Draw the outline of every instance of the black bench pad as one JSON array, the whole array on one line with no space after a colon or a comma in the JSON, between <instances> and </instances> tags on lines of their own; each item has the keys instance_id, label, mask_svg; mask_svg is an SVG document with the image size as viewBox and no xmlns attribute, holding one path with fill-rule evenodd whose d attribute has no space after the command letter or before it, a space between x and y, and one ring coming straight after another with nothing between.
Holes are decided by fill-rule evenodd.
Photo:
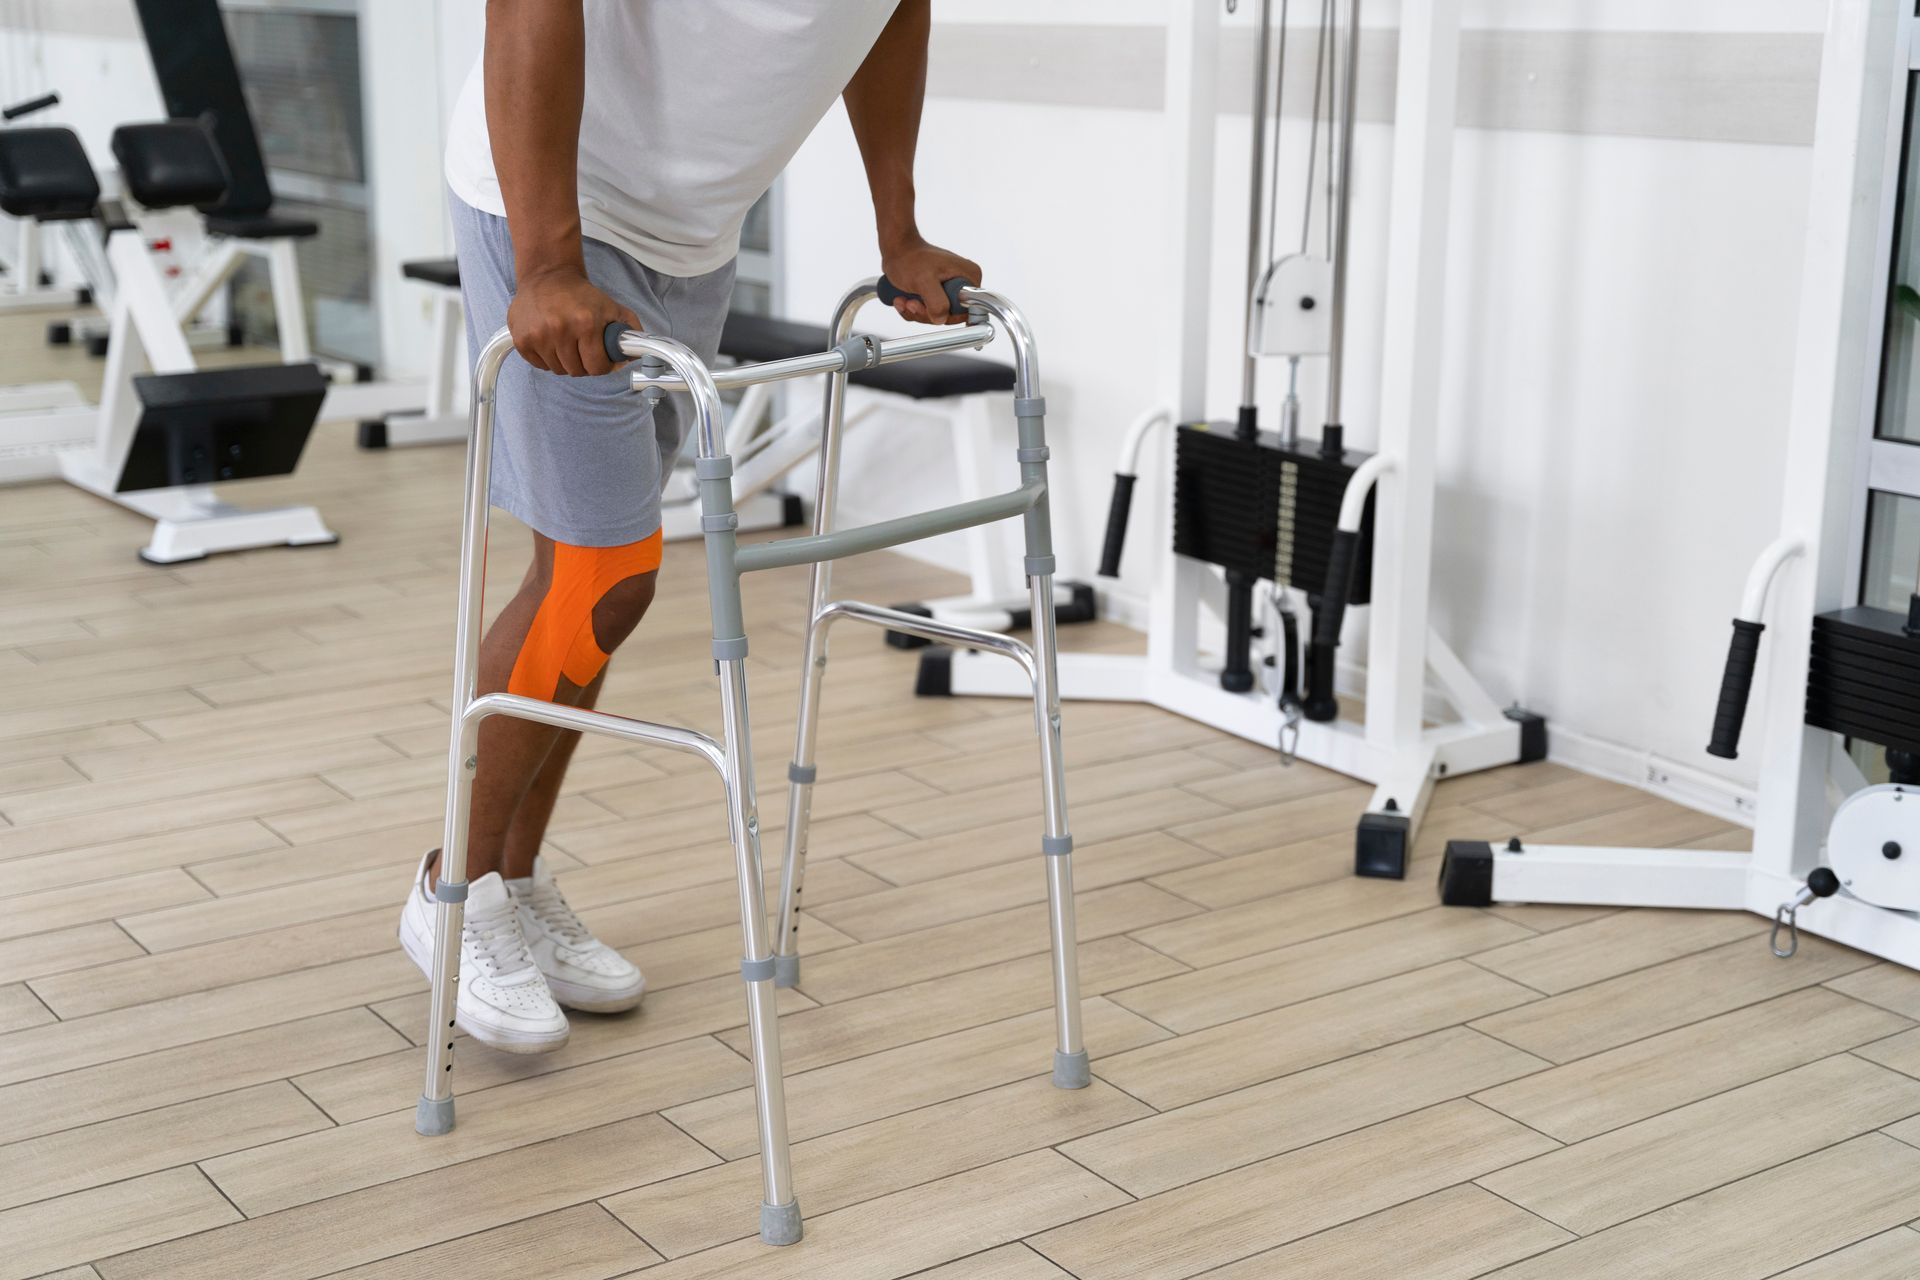
<instances>
[{"instance_id":1,"label":"black bench pad","mask_svg":"<svg viewBox=\"0 0 1920 1280\"><path fill-rule=\"evenodd\" d=\"M73 130L62 127L18 127L0 130L0 209L11 215L49 221L83 218L93 214L101 190L83 146Z\"/></svg>"},{"instance_id":2,"label":"black bench pad","mask_svg":"<svg viewBox=\"0 0 1920 1280\"><path fill-rule=\"evenodd\" d=\"M458 263L456 258L442 258L409 261L402 264L403 277L451 288L458 288L460 284Z\"/></svg>"},{"instance_id":3,"label":"black bench pad","mask_svg":"<svg viewBox=\"0 0 1920 1280\"><path fill-rule=\"evenodd\" d=\"M269 212L255 213L235 213L209 214L205 216L205 223L209 233L242 239L301 239L315 237L320 231L319 224L313 220L280 216Z\"/></svg>"},{"instance_id":4,"label":"black bench pad","mask_svg":"<svg viewBox=\"0 0 1920 1280\"><path fill-rule=\"evenodd\" d=\"M849 379L852 384L916 399L932 399L1012 390L1015 371L1008 365L968 356L937 355L854 372ZM825 328L736 311L729 313L720 342L720 353L742 361L760 362L825 351L832 345Z\"/></svg>"},{"instance_id":5,"label":"black bench pad","mask_svg":"<svg viewBox=\"0 0 1920 1280\"><path fill-rule=\"evenodd\" d=\"M142 207L158 210L187 206L202 207L214 205L224 197L230 184L227 170L210 134L195 120L170 120L150 123L123 125L115 129L110 143L126 189Z\"/></svg>"}]
</instances>

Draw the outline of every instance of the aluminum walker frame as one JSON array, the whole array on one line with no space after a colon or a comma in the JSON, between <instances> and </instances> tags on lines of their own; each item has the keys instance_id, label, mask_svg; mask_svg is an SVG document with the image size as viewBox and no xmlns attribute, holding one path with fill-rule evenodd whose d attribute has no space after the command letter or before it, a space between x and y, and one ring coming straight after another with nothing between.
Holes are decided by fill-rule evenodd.
<instances>
[{"instance_id":1,"label":"aluminum walker frame","mask_svg":"<svg viewBox=\"0 0 1920 1280\"><path fill-rule=\"evenodd\" d=\"M948 281L948 296L969 322L924 335L882 340L851 332L858 308L892 289L882 278L860 282L842 298L832 322L833 349L814 354L711 372L684 344L610 325L606 343L614 359L639 361L631 380L637 395L688 394L692 401L713 640L724 726L721 740L691 730L504 693L476 696L495 390L500 369L514 347L504 328L478 354L473 373L442 866L438 887L425 1086L416 1111L416 1130L425 1135L445 1134L455 1124L452 1086L454 1010L467 883L467 834L480 724L496 714L683 751L706 759L724 783L738 886L762 1178L761 1239L790 1245L802 1236L801 1218L792 1182L774 988L798 982L797 921L814 766L813 751L829 627L846 619L1007 656L1026 671L1035 700L1045 811L1041 848L1048 885L1057 1040L1052 1079L1059 1088L1085 1087L1091 1074L1081 1034L1071 862L1061 743L1044 411L1032 334L1017 308L994 293ZM1004 331L1015 351L1019 488L865 526L832 529L848 371L985 344ZM1023 519L1034 644L866 604L827 600L831 560L1016 517ZM810 617L777 932L770 924L764 899L749 731L741 577L750 571L811 564ZM827 373L818 503L811 534L740 547L719 390L807 376Z\"/></svg>"}]
</instances>

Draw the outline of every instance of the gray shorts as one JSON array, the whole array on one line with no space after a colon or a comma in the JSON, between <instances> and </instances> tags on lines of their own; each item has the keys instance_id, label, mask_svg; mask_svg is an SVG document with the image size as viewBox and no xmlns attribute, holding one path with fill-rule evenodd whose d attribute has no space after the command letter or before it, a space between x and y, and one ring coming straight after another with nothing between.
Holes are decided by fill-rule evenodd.
<instances>
[{"instance_id":1,"label":"gray shorts","mask_svg":"<svg viewBox=\"0 0 1920 1280\"><path fill-rule=\"evenodd\" d=\"M660 492L689 427L685 397L667 396L655 409L631 390L626 372L577 379L536 370L515 357L502 366L496 403L491 502L553 540L580 546L616 546L644 540L661 527ZM647 330L679 340L707 362L714 360L732 294L734 263L698 277L674 277L652 270L605 243L589 239L582 246L590 282L633 311ZM505 322L514 282L513 255L506 219L474 209L451 194L449 200L459 265L469 350L476 353Z\"/></svg>"}]
</instances>

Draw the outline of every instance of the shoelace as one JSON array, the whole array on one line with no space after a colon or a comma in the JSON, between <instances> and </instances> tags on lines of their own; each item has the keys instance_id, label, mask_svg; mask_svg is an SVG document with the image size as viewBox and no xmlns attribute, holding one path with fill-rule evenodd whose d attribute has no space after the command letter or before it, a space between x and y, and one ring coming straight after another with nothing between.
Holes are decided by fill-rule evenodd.
<instances>
[{"instance_id":1,"label":"shoelace","mask_svg":"<svg viewBox=\"0 0 1920 1280\"><path fill-rule=\"evenodd\" d=\"M577 946L592 940L591 933L566 902L555 885L548 883L536 883L527 892L516 895L516 901L527 908L542 925L558 935L568 944Z\"/></svg>"},{"instance_id":2,"label":"shoelace","mask_svg":"<svg viewBox=\"0 0 1920 1280\"><path fill-rule=\"evenodd\" d=\"M532 956L509 904L484 916L469 915L465 921L465 930L477 953L485 962L491 975L497 975L504 971L515 972L533 965Z\"/></svg>"}]
</instances>

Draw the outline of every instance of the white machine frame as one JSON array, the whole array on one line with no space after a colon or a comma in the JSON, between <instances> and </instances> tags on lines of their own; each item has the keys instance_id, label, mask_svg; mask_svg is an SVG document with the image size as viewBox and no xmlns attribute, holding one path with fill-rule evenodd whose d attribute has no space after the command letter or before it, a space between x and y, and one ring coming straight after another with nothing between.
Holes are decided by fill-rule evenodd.
<instances>
[{"instance_id":1,"label":"white machine frame","mask_svg":"<svg viewBox=\"0 0 1920 1280\"><path fill-rule=\"evenodd\" d=\"M430 363L424 389L424 407L386 414L380 425L386 448L465 441L469 431L469 411L465 396L466 380L462 354L464 346L464 313L460 290L434 281L420 281L410 277L409 282L424 284L429 291L430 321Z\"/></svg>"},{"instance_id":2,"label":"white machine frame","mask_svg":"<svg viewBox=\"0 0 1920 1280\"><path fill-rule=\"evenodd\" d=\"M174 285L173 304L178 326L187 329L249 258L267 264L281 361L288 363L315 361L329 376L329 388L320 415L320 422L372 420L403 413L436 403L433 383L417 378L359 381L354 366L313 353L297 253L298 239L287 237L251 238L221 235L208 231L205 248L188 275ZM443 408L444 422L459 422L458 432L464 434L464 417ZM446 385L439 387L439 404L450 405L453 391Z\"/></svg>"},{"instance_id":3,"label":"white machine frame","mask_svg":"<svg viewBox=\"0 0 1920 1280\"><path fill-rule=\"evenodd\" d=\"M113 231L105 251L115 284L107 361L99 405L90 405L72 383L45 383L0 390L0 484L61 478L155 521L153 534L139 555L151 563L174 563L224 551L279 545L319 545L338 541L314 507L302 505L256 510L239 508L217 499L209 486L199 485L116 493L113 485L130 451L142 409L133 381L136 374L192 372L196 365L174 303L137 227Z\"/></svg>"},{"instance_id":4,"label":"white machine frame","mask_svg":"<svg viewBox=\"0 0 1920 1280\"><path fill-rule=\"evenodd\" d=\"M1435 430L1443 341L1445 270L1458 66L1459 0L1404 5L1401 15L1377 461L1355 476L1348 500L1377 484L1371 607L1365 610L1368 641L1363 720L1299 721L1292 754L1375 785L1359 836L1398 839L1404 864L1436 779L1520 761L1523 730L1482 687L1429 623ZM1063 698L1146 702L1254 741L1279 746L1290 723L1271 696L1221 690L1217 664L1202 647L1202 615L1224 617L1224 587L1217 569L1172 552L1170 467L1148 503L1147 539L1155 558L1146 656L1062 653L1060 663ZM1167 102L1175 109L1173 190L1185 193L1176 211L1178 325L1172 410L1176 422L1204 421L1206 409L1220 22L1217 0L1182 0L1169 29ZM958 652L951 662L952 693L1025 697L1025 690L984 655ZM1429 690L1450 707L1452 721L1430 725Z\"/></svg>"},{"instance_id":5,"label":"white machine frame","mask_svg":"<svg viewBox=\"0 0 1920 1280\"><path fill-rule=\"evenodd\" d=\"M0 278L0 313L16 311L75 306L81 302L81 290L63 285L40 283L46 263L42 226L35 218L0 218L0 222L9 223L14 234L11 251L0 255L0 262L5 268L5 276Z\"/></svg>"},{"instance_id":6,"label":"white machine frame","mask_svg":"<svg viewBox=\"0 0 1920 1280\"><path fill-rule=\"evenodd\" d=\"M1891 273L1909 81L1920 68L1913 0L1833 0L1824 44L1782 509L1782 535L1756 562L1741 616L1759 622L1771 596L1773 607L1754 695L1759 702L1758 733L1750 720L1748 739L1762 744L1752 853L1513 844L1491 852L1489 895L1492 901L1741 910L1774 916L1797 897L1821 863L1828 836L1832 793L1857 793L1865 782L1839 738L1803 722L1813 617L1858 603L1869 489L1920 498L1920 446L1875 437L1880 361L1885 334L1885 282ZM1871 904L1844 892L1800 902L1797 928L1908 966L1920 968L1920 916Z\"/></svg>"}]
</instances>

